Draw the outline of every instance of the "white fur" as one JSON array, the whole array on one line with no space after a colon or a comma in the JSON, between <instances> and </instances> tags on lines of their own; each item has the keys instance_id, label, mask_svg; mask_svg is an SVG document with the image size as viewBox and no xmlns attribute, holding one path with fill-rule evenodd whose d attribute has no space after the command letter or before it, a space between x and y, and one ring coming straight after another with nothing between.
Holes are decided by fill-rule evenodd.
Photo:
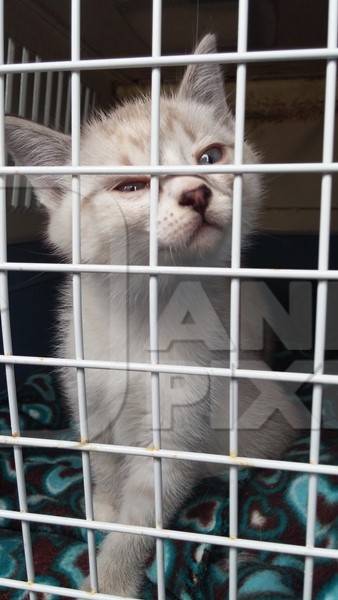
<instances>
[{"instance_id":1,"label":"white fur","mask_svg":"<svg viewBox=\"0 0 338 600\"><path fill-rule=\"evenodd\" d=\"M157 228L160 264L217 266L229 264L230 253L233 175L213 175L161 177ZM86 359L149 362L148 276L87 274L82 276L84 351ZM233 121L226 105L220 69L214 65L189 67L178 94L161 100L161 164L196 164L198 155L205 148L216 143L224 146L223 162L233 161L234 130ZM81 180L82 211L81 216L82 244L82 260L91 263L126 264L147 264L149 260L149 189L125 194L113 188L125 178L84 176ZM147 447L152 447L150 375L146 373L110 371L87 369L85 374L89 419L90 439L100 442ZM162 444L163 448L229 453L228 430L214 431L212 415L228 414L228 380L221 378L213 380L200 376L187 376L174 393L170 376L160 375L160 388L163 427ZM154 499L153 464L151 459L92 453L92 468L95 485L95 518L149 526L154 526ZM150 128L150 102L146 98L136 100L95 119L85 127L81 141L81 164L149 164ZM100 591L125 596L135 596L140 592L144 563L154 544L150 538L110 533L102 544L98 558ZM35 184L40 200L48 206L50 213L48 235L53 245L67 257L71 256L71 194L67 178L58 179L58 195L42 189L39 181ZM239 432L239 455L280 457L293 435L278 412L260 430L244 429ZM196 481L207 472L203 464L168 460L163 462L164 521L166 526ZM43 164L45 130L15 119L8 119L9 147L19 162ZM173 343L159 354L162 363L209 365L215 356L203 341ZM58 354L63 357L74 357L74 343L71 287L69 283L60 300ZM243 200L243 242L255 222L261 194L260 181L256 175L248 175L244 177ZM229 332L229 280L204 278L204 291L212 301L225 330ZM202 217L189 206L181 206L179 202L182 192L206 184L213 193L205 215L210 225L196 233ZM159 281L159 313L163 312L182 277L160 276ZM65 369L62 378L74 420L78 421L76 376L73 369ZM259 408L263 415L273 401L277 408L282 391L272 383L266 383L266 395ZM240 384L239 414L244 414L255 398L249 382ZM215 51L214 36L207 36L197 51ZM165 338L180 339L180 332L166 320ZM253 161L258 158L246 143L244 160ZM65 163L69 158L69 142L63 141ZM197 308L198 297L189 299L192 309ZM224 350L228 344L224 335Z\"/></svg>"}]
</instances>

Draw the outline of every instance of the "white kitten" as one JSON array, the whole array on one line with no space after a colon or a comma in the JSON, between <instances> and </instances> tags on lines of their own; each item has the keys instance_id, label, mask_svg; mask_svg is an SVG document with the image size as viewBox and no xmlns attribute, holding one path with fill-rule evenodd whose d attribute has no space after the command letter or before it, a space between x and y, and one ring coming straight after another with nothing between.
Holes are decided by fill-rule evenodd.
<instances>
[{"instance_id":1,"label":"white kitten","mask_svg":"<svg viewBox=\"0 0 338 600\"><path fill-rule=\"evenodd\" d=\"M230 253L233 175L205 175L195 176L161 176L157 228L160 264L213 266L229 264ZM177 94L161 99L161 164L233 163L234 123L226 103L220 66L211 65L189 65ZM105 264L149 264L149 177L83 176L81 180L82 262ZM227 350L229 280L222 278L184 281L180 277L160 276L159 283L160 362L209 366L214 359L214 350ZM143 275L83 274L82 279L84 339L85 357L90 359L141 362L149 362L148 277ZM220 376L213 380L200 376L174 378L161 374L162 448L228 453L228 381ZM146 373L86 369L86 380L90 439L100 442L147 447L152 447L150 375ZM95 517L100 520L154 526L153 460L140 457L94 453L91 458L95 487ZM150 99L141 97L94 119L84 129L81 139L81 165L149 165L150 135ZM107 536L101 546L98 559L100 591L134 597L139 593L145 561L154 544L150 538L113 533ZM10 116L7 120L7 135L9 150L19 164L56 165L70 163L70 139L62 134ZM69 177L40 176L32 179L39 199L49 210L48 240L68 259L71 255L71 218L72 202ZM291 439L291 430L277 411L259 430L247 423L239 432L239 455L279 457ZM166 526L196 481L207 472L203 464L166 460L163 464L164 519ZM74 357L71 286L67 285L60 302L58 355L62 357ZM257 175L245 175L243 191L243 239L254 224L260 200L260 182ZM188 306L193 314L200 314L198 330L205 330L207 342L182 339L182 331L190 331L186 324L179 323L173 307ZM282 397L280 388L267 382L264 399L255 405L255 414L271 415L271 402L277 407ZM73 369L64 369L63 380L74 419L78 420L76 375ZM253 403L254 394L249 383L240 385L239 415L243 415ZM216 52L215 37L208 34L196 49L197 53ZM245 143L245 162L256 162L257 156ZM202 307L210 305L210 298L218 314L209 318ZM295 410L290 403L290 420L297 420ZM221 430L214 427L223 422Z\"/></svg>"}]
</instances>

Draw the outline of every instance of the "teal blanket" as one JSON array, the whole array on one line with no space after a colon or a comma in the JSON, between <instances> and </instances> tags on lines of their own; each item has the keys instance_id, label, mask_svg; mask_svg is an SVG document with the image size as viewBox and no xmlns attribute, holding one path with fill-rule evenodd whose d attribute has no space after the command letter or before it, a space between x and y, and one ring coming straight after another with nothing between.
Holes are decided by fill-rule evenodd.
<instances>
[{"instance_id":1,"label":"teal blanket","mask_svg":"<svg viewBox=\"0 0 338 600\"><path fill-rule=\"evenodd\" d=\"M304 545L305 540L308 475L298 473L240 468L239 473L239 536L244 538ZM80 453L49 450L24 449L24 464L30 512L79 517L84 517L83 485ZM219 600L228 598L228 552L225 547L169 541L165 541L165 562L167 595L168 599L195 600ZM304 561L302 557L256 551L240 551L238 555L238 600L300 600L302 596ZM37 582L77 588L88 571L86 531L53 525L31 525ZM206 479L200 482L171 525L175 529L221 535L228 534L228 471L225 467L223 477ZM36 373L31 376L18 392L22 431L48 430L43 436L65 437L64 430L69 426L62 411L53 374ZM319 476L316 540L316 546L338 548L338 477ZM20 522L0 519L0 576L26 580ZM12 448L1 446L0 451L0 508L18 510L15 473ZM315 560L314 581L314 600L338 600L338 563L332 560ZM338 443L336 431L324 431L321 447L321 462L328 464L337 464ZM156 598L156 567L151 559L146 568L142 595L144 599ZM286 458L295 461L308 461L309 439L304 434L291 448ZM7 434L9 426L7 399L5 392L0 399L0 431ZM25 592L1 588L0 600L23 600ZM98 533L98 544L104 534Z\"/></svg>"}]
</instances>

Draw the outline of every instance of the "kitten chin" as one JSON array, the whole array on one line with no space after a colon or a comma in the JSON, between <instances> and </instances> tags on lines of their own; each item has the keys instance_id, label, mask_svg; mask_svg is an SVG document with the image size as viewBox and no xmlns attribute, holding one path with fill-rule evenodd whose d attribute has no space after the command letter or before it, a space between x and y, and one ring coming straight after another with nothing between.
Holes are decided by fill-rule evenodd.
<instances>
[{"instance_id":1,"label":"kitten chin","mask_svg":"<svg viewBox=\"0 0 338 600\"><path fill-rule=\"evenodd\" d=\"M192 176L164 175L159 178L157 229L160 264L226 266L230 257L233 182L235 177L228 173L207 173ZM160 147L162 165L232 164L234 156L234 122L226 101L222 72L218 64L209 63L189 65L177 92L161 99ZM227 365L229 354L229 280L208 278L183 281L182 277L159 276L159 355L161 363L210 366L222 350L222 364ZM81 244L82 262L98 264L149 264L149 177L117 177L81 176ZM97 360L149 363L149 282L147 276L123 274L82 274L82 293L85 358ZM229 453L229 396L227 380L221 377L210 378L199 375L172 376L162 372L159 378L161 406L162 445L165 449ZM153 447L152 420L152 385L149 373L118 370L86 369L86 389L90 440L103 443L148 447ZM95 488L95 518L145 526L154 526L154 501L153 461L142 457L93 452L91 459ZM148 165L150 156L150 99L141 98L93 118L83 129L81 140L81 165ZM263 425L258 427L248 418L239 433L239 453L246 456L280 457L294 433L276 409L282 405L282 390L270 382L258 403L250 386L241 387L239 402L241 415L259 416ZM102 593L138 596L146 557L153 548L153 541L148 537L109 533L101 546L98 558L99 589ZM70 165L71 142L69 137L25 120L8 116L6 123L8 148L17 163L25 165ZM52 244L69 260L72 247L72 203L71 182L68 177L44 175L31 179L38 197L49 213L48 235ZM168 524L198 479L207 473L206 467L195 462L168 460L162 463L164 527ZM261 182L256 174L243 175L242 240L244 244L255 223L261 199ZM71 284L62 293L59 307L58 352L61 357L74 357L74 339ZM61 376L73 418L78 422L77 374L67 368ZM199 54L217 52L214 35L206 35L195 50ZM299 424L298 405L289 402L287 417L290 422ZM244 162L256 162L256 152L245 142Z\"/></svg>"}]
</instances>

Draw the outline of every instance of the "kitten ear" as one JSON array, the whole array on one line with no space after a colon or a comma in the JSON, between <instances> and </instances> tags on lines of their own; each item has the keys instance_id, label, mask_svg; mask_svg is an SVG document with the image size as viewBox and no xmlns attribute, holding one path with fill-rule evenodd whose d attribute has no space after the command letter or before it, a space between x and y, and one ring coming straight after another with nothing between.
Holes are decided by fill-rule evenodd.
<instances>
[{"instance_id":1,"label":"kitten ear","mask_svg":"<svg viewBox=\"0 0 338 600\"><path fill-rule=\"evenodd\" d=\"M68 136L41 125L35 123L18 117L7 116L5 119L5 128L7 148L16 164L22 166L62 166L69 163L71 155L71 138ZM67 188L67 177L60 175L50 175L37 175L28 177L35 191L40 202L49 208L56 207L60 198Z\"/></svg>"},{"instance_id":2,"label":"kitten ear","mask_svg":"<svg viewBox=\"0 0 338 600\"><path fill-rule=\"evenodd\" d=\"M217 117L223 119L229 112L226 101L222 70L219 64L212 63L206 63L202 64L197 64L189 65L186 70L182 81L179 88L178 95L183 98L196 100L196 101L214 108ZM217 53L216 35L212 34L208 34L204 36L195 49L194 54L202 54Z\"/></svg>"}]
</instances>

